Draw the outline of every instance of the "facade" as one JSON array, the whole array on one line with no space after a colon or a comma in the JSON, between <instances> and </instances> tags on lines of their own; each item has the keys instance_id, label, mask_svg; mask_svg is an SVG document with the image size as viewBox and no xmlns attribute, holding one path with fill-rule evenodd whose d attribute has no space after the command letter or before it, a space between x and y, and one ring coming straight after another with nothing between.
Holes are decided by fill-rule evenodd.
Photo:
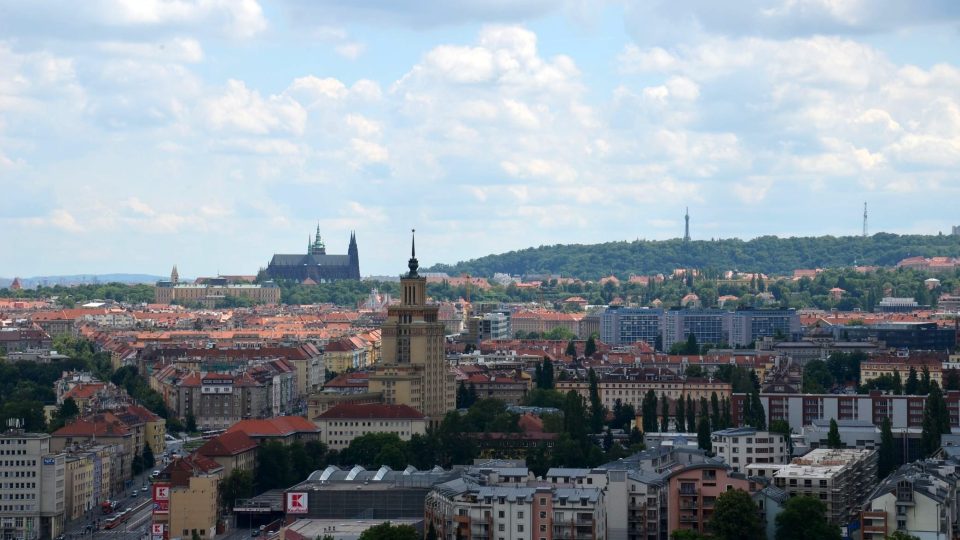
<instances>
[{"instance_id":1,"label":"facade","mask_svg":"<svg viewBox=\"0 0 960 540\"><path fill-rule=\"evenodd\" d=\"M209 440L195 452L214 461L223 469L222 476L226 479L234 470L247 471L252 473L256 465L256 457L258 444L245 433L241 431L222 434Z\"/></svg>"},{"instance_id":2,"label":"facade","mask_svg":"<svg viewBox=\"0 0 960 540\"><path fill-rule=\"evenodd\" d=\"M858 517L860 505L877 483L877 452L872 450L842 449L816 449L799 458L795 458L790 464L782 466L773 474L773 485L792 496L805 495L818 499L825 504L827 509L826 516L833 524L840 526L845 525Z\"/></svg>"},{"instance_id":3,"label":"facade","mask_svg":"<svg viewBox=\"0 0 960 540\"><path fill-rule=\"evenodd\" d=\"M689 335L694 335L698 344L712 344L716 345L729 344L732 331L732 321L728 311L716 309L673 309L665 311L664 316L662 335L662 350L669 350L675 343L687 340Z\"/></svg>"},{"instance_id":4,"label":"facade","mask_svg":"<svg viewBox=\"0 0 960 540\"><path fill-rule=\"evenodd\" d=\"M637 411L642 410L642 402L645 395L649 390L653 390L659 399L665 394L671 404L671 412L677 399L689 396L697 403L702 398L710 399L714 391L719 398L731 398L731 384L713 379L688 378L681 380L626 380L605 378L598 381L598 390L604 406L612 411L618 399L623 404L631 404ZM589 382L579 381L555 381L556 390L565 393L572 389L589 401Z\"/></svg>"},{"instance_id":5,"label":"facade","mask_svg":"<svg viewBox=\"0 0 960 540\"><path fill-rule=\"evenodd\" d=\"M893 375L898 372L902 381L907 381L911 367L916 371L918 377L920 377L923 369L927 369L930 375L930 380L935 382L943 389L942 372L944 368L944 360L948 358L946 354L938 355L926 355L920 356L907 354L892 356L875 356L861 362L860 369L860 379L863 383L885 375Z\"/></svg>"},{"instance_id":6,"label":"facade","mask_svg":"<svg viewBox=\"0 0 960 540\"><path fill-rule=\"evenodd\" d=\"M236 298L243 298L258 304L277 305L280 301L280 289L274 282L265 282L261 284L228 284L224 278L207 280L204 284L196 284L174 283L170 281L159 281L155 287L155 303L159 304L188 303L198 303L205 307L212 308L227 297Z\"/></svg>"},{"instance_id":7,"label":"facade","mask_svg":"<svg viewBox=\"0 0 960 540\"><path fill-rule=\"evenodd\" d=\"M790 457L787 443L783 434L764 431L758 431L752 428L747 427L720 430L712 432L712 448L717 457L722 458L735 472L746 471L746 465L754 463L786 463Z\"/></svg>"},{"instance_id":8,"label":"facade","mask_svg":"<svg viewBox=\"0 0 960 540\"><path fill-rule=\"evenodd\" d=\"M857 326L836 326L832 327L834 339L848 341L877 341L882 342L889 348L934 351L952 350L957 344L957 334L955 329L951 327L941 327L935 322L894 322L873 325Z\"/></svg>"},{"instance_id":9,"label":"facade","mask_svg":"<svg viewBox=\"0 0 960 540\"><path fill-rule=\"evenodd\" d=\"M602 342L612 345L626 345L643 341L653 346L661 337L662 324L664 311L660 309L636 308L609 308L600 315L600 338Z\"/></svg>"},{"instance_id":10,"label":"facade","mask_svg":"<svg viewBox=\"0 0 960 540\"><path fill-rule=\"evenodd\" d=\"M9 431L0 435L0 537L5 539L28 540L52 540L62 533L67 504L65 490L66 475L65 456L61 453L55 453L51 447L51 436L46 434L26 433L19 431Z\"/></svg>"},{"instance_id":11,"label":"facade","mask_svg":"<svg viewBox=\"0 0 960 540\"><path fill-rule=\"evenodd\" d=\"M740 489L750 493L751 484L744 475L732 471L723 464L712 462L705 462L677 468L666 475L668 499L668 534L678 530L688 530L702 534L709 533L709 524L717 498L722 493L731 489Z\"/></svg>"},{"instance_id":12,"label":"facade","mask_svg":"<svg viewBox=\"0 0 960 540\"><path fill-rule=\"evenodd\" d=\"M358 370L368 368L368 351L365 347L353 339L347 337L331 341L324 347L324 361L327 369L335 373L343 373L349 370Z\"/></svg>"},{"instance_id":13,"label":"facade","mask_svg":"<svg viewBox=\"0 0 960 540\"><path fill-rule=\"evenodd\" d=\"M532 385L532 380L517 376L475 374L461 381L466 387L475 389L479 399L498 399L509 405L520 405L526 397Z\"/></svg>"},{"instance_id":14,"label":"facade","mask_svg":"<svg viewBox=\"0 0 960 540\"><path fill-rule=\"evenodd\" d=\"M607 538L606 529L607 524L605 494L606 475L601 472L596 479L604 484L595 486L552 482L542 486L528 486L526 482L526 468L517 468L519 476L499 478L498 473L510 470L471 470L456 479L437 486L431 491L425 503L426 528L433 524L439 538L454 540L461 538L501 538L515 540L558 539L587 540Z\"/></svg>"},{"instance_id":15,"label":"facade","mask_svg":"<svg viewBox=\"0 0 960 540\"><path fill-rule=\"evenodd\" d=\"M957 498L958 472L957 465L951 461L924 460L906 464L883 480L867 498L860 516L863 529L862 540L884 540L897 530L924 540L935 540L955 538L959 535Z\"/></svg>"},{"instance_id":16,"label":"facade","mask_svg":"<svg viewBox=\"0 0 960 540\"><path fill-rule=\"evenodd\" d=\"M94 472L94 463L92 457L88 455L68 455L65 459L65 520L70 521L81 518L95 509L93 484Z\"/></svg>"},{"instance_id":17,"label":"facade","mask_svg":"<svg viewBox=\"0 0 960 540\"><path fill-rule=\"evenodd\" d=\"M306 254L274 254L266 270L266 275L271 279L278 280L283 279L316 284L344 280L360 280L358 249L355 234L351 232L347 255L335 255L327 254L325 245L321 238L318 224L316 235L311 241L308 237L308 248Z\"/></svg>"},{"instance_id":18,"label":"facade","mask_svg":"<svg viewBox=\"0 0 960 540\"><path fill-rule=\"evenodd\" d=\"M218 518L219 486L223 471L217 463L206 457L194 454L174 461L163 469L153 486L154 500L164 500L158 496L158 490L166 490L167 511L155 504L153 525L163 525L167 538L191 538L195 534L203 539L213 539L216 533Z\"/></svg>"},{"instance_id":19,"label":"facade","mask_svg":"<svg viewBox=\"0 0 960 540\"><path fill-rule=\"evenodd\" d=\"M413 434L426 435L426 421L423 414L408 405L384 405L378 404L360 405L340 404L312 419L320 430L320 440L332 450L342 450L348 447L354 438L373 433L395 433L401 440L409 441Z\"/></svg>"},{"instance_id":20,"label":"facade","mask_svg":"<svg viewBox=\"0 0 960 540\"><path fill-rule=\"evenodd\" d=\"M388 307L387 319L382 328L382 359L369 378L369 391L382 393L385 403L408 405L420 411L432 422L439 422L446 413L455 408L455 378L445 358L445 336L443 323L438 320L438 306L426 304L426 278L418 274L418 262L413 248L408 271L401 279L401 304Z\"/></svg>"},{"instance_id":21,"label":"facade","mask_svg":"<svg viewBox=\"0 0 960 540\"><path fill-rule=\"evenodd\" d=\"M733 312L730 345L736 347L745 347L763 338L768 338L778 336L791 341L795 340L801 336L802 328L799 316L795 310L791 309L786 310L764 309L758 310L746 309Z\"/></svg>"}]
</instances>

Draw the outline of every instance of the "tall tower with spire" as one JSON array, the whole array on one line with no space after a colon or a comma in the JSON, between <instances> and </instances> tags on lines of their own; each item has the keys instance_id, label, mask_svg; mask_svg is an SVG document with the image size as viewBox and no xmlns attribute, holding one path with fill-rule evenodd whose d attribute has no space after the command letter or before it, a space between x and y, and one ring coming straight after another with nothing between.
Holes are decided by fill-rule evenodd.
<instances>
[{"instance_id":1,"label":"tall tower with spire","mask_svg":"<svg viewBox=\"0 0 960 540\"><path fill-rule=\"evenodd\" d=\"M350 240L348 248L348 253L349 267L351 275L351 279L360 279L359 262L359 256L355 232L351 230Z\"/></svg>"},{"instance_id":2,"label":"tall tower with spire","mask_svg":"<svg viewBox=\"0 0 960 540\"><path fill-rule=\"evenodd\" d=\"M864 202L863 224L863 228L862 235L865 239L868 235L868 221L867 202Z\"/></svg>"},{"instance_id":3,"label":"tall tower with spire","mask_svg":"<svg viewBox=\"0 0 960 540\"><path fill-rule=\"evenodd\" d=\"M685 243L690 241L690 231L689 226L690 220L689 211L689 207L686 207L685 218L685 231L683 239Z\"/></svg>"},{"instance_id":4,"label":"tall tower with spire","mask_svg":"<svg viewBox=\"0 0 960 540\"><path fill-rule=\"evenodd\" d=\"M176 285L179 281L179 277L178 270L176 265L174 265L172 269L171 274L170 280L172 284Z\"/></svg>"},{"instance_id":5,"label":"tall tower with spire","mask_svg":"<svg viewBox=\"0 0 960 540\"><path fill-rule=\"evenodd\" d=\"M400 284L401 304L388 307L387 318L382 328L382 359L369 378L369 392L381 392L386 403L393 404L406 404L418 410L428 417L431 425L437 425L447 412L455 409L455 378L446 361L444 349L445 339L444 324L438 320L438 305L427 303L426 290L426 277L419 275L419 264L415 250L415 238L411 239L411 256L407 264L408 271L402 275Z\"/></svg>"}]
</instances>

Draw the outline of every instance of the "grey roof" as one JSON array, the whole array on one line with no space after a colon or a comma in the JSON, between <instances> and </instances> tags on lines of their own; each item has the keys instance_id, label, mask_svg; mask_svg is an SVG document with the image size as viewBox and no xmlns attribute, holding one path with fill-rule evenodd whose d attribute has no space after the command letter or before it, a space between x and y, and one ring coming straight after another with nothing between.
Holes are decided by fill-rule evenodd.
<instances>
[{"instance_id":1,"label":"grey roof","mask_svg":"<svg viewBox=\"0 0 960 540\"><path fill-rule=\"evenodd\" d=\"M399 487L429 487L453 478L460 473L456 470L446 470L439 467L426 471L421 471L409 466L403 471L393 470L387 466L383 466L376 470L367 470L360 466L354 466L349 469L342 469L332 465L321 471L317 470L310 474L306 480L296 486L302 488L342 484L362 484L375 483L383 485L391 485Z\"/></svg>"},{"instance_id":2,"label":"grey roof","mask_svg":"<svg viewBox=\"0 0 960 540\"><path fill-rule=\"evenodd\" d=\"M739 427L735 428L730 428L714 431L712 435L729 436L738 436L755 435L757 431L755 428L749 427Z\"/></svg>"},{"instance_id":3,"label":"grey roof","mask_svg":"<svg viewBox=\"0 0 960 540\"><path fill-rule=\"evenodd\" d=\"M767 497L768 498L776 501L781 504L784 504L789 498L789 494L783 490L773 485L769 485L764 488L757 492L757 493Z\"/></svg>"},{"instance_id":4,"label":"grey roof","mask_svg":"<svg viewBox=\"0 0 960 540\"><path fill-rule=\"evenodd\" d=\"M345 266L350 264L349 255L316 255L294 254L274 254L269 265L276 266L302 266L306 265L313 266Z\"/></svg>"},{"instance_id":5,"label":"grey roof","mask_svg":"<svg viewBox=\"0 0 960 540\"><path fill-rule=\"evenodd\" d=\"M585 468L566 468L558 467L556 468L551 468L547 471L546 476L551 477L561 476L566 477L574 477L585 476L590 473L591 469Z\"/></svg>"}]
</instances>

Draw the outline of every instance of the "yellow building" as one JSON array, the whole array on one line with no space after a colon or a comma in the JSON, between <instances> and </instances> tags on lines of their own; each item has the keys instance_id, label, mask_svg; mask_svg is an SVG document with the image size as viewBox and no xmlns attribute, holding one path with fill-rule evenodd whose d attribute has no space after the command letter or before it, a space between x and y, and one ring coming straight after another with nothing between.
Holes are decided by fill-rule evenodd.
<instances>
[{"instance_id":1,"label":"yellow building","mask_svg":"<svg viewBox=\"0 0 960 540\"><path fill-rule=\"evenodd\" d=\"M193 284L175 283L168 281L160 281L155 288L155 303L159 304L186 303L199 303L206 307L213 307L220 301L224 301L227 297L236 298L244 298L258 304L267 304L274 305L279 303L281 292L279 287L271 281L260 285L248 284L227 284L225 279L221 281L213 279L203 284Z\"/></svg>"},{"instance_id":2,"label":"yellow building","mask_svg":"<svg viewBox=\"0 0 960 540\"><path fill-rule=\"evenodd\" d=\"M926 367L929 372L931 381L935 381L942 389L943 362L935 356L921 356L917 354L908 357L900 357L892 356L874 357L860 363L860 379L862 383L884 376L892 376L898 372L904 385L908 379L911 368L915 370L918 379L922 377L923 368Z\"/></svg>"},{"instance_id":3,"label":"yellow building","mask_svg":"<svg viewBox=\"0 0 960 540\"><path fill-rule=\"evenodd\" d=\"M365 342L356 337L346 337L329 342L324 348L324 357L325 370L337 373L343 373L350 370L358 370L366 368L369 364L368 359L368 350Z\"/></svg>"},{"instance_id":4,"label":"yellow building","mask_svg":"<svg viewBox=\"0 0 960 540\"><path fill-rule=\"evenodd\" d=\"M672 405L680 396L685 399L689 396L696 403L702 398L710 400L715 392L719 400L725 398L730 399L732 391L730 383L712 379L689 378L682 380L658 381L634 380L599 380L597 387L602 402L608 410L613 410L617 400L624 404L630 404L639 412L642 408L642 401L648 391L653 390L659 399L665 395ZM589 382L582 380L575 381L556 381L556 389L563 394L573 389L586 400L589 400ZM658 415L660 410L658 401Z\"/></svg>"},{"instance_id":5,"label":"yellow building","mask_svg":"<svg viewBox=\"0 0 960 540\"><path fill-rule=\"evenodd\" d=\"M178 538L187 539L192 537L194 532L202 539L214 539L218 519L219 483L222 478L223 468L216 462L204 456L195 454L184 458L177 459L163 470L155 482L154 487L168 487L168 513L154 512L153 523L164 525L171 539Z\"/></svg>"},{"instance_id":6,"label":"yellow building","mask_svg":"<svg viewBox=\"0 0 960 540\"><path fill-rule=\"evenodd\" d=\"M455 408L455 376L451 371L445 357L445 327L438 317L438 306L426 304L426 279L418 274L418 263L413 246L408 266L409 272L401 278L401 305L389 306L386 321L382 328L381 360L369 378L369 391L382 393L385 403L408 405L423 413L431 423L438 423L447 412Z\"/></svg>"},{"instance_id":7,"label":"yellow building","mask_svg":"<svg viewBox=\"0 0 960 540\"><path fill-rule=\"evenodd\" d=\"M64 514L65 520L70 521L82 518L86 513L95 510L94 477L94 461L91 455L86 454L82 455L68 455L65 460L64 498L65 503Z\"/></svg>"}]
</instances>

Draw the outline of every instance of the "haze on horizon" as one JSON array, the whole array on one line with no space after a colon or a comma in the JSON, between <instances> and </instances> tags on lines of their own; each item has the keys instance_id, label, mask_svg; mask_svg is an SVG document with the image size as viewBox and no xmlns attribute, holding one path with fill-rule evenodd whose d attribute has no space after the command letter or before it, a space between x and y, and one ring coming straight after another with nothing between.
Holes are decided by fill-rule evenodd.
<instances>
[{"instance_id":1,"label":"haze on horizon","mask_svg":"<svg viewBox=\"0 0 960 540\"><path fill-rule=\"evenodd\" d=\"M329 253L345 253L351 229L357 232L362 275L395 274L405 267L411 226L418 230L418 256L425 267L545 244L681 237L684 207L690 206L692 239L860 234L864 200L870 207L870 232L936 234L960 223L953 203L960 194L960 4L950 0L893 1L751 0L727 5L703 0L645 1L456 0L409 3L284 0L123 0L23 2L0 0L0 220L6 242L0 276L138 272L163 275L176 263L184 276L254 273L275 253L302 253L318 221Z\"/></svg>"}]
</instances>

